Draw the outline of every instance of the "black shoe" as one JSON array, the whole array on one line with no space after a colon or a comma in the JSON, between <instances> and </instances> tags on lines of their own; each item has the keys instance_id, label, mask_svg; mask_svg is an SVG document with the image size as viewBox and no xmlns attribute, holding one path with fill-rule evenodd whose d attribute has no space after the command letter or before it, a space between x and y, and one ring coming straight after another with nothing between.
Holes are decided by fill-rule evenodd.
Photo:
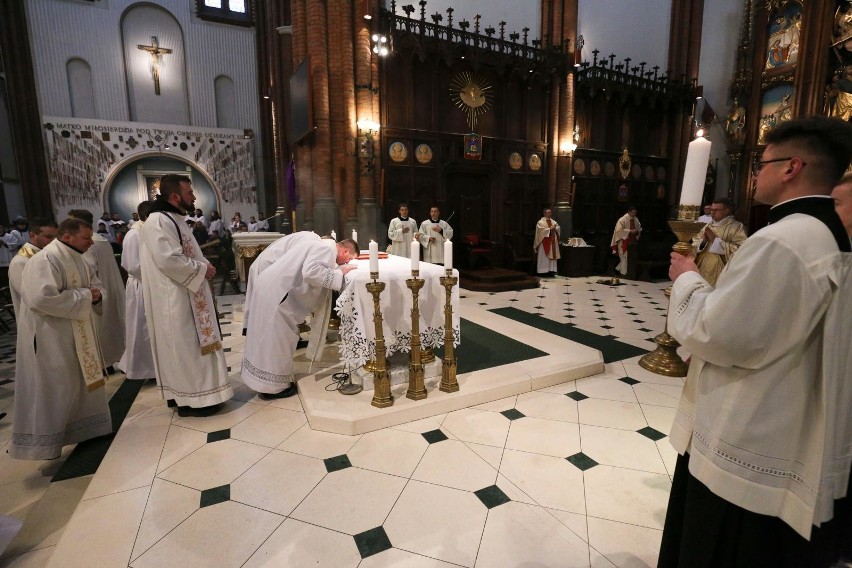
<instances>
[{"instance_id":1,"label":"black shoe","mask_svg":"<svg viewBox=\"0 0 852 568\"><path fill-rule=\"evenodd\" d=\"M173 408L177 407L177 403L172 399L168 399L167 402L167 406L171 408Z\"/></svg>"},{"instance_id":2,"label":"black shoe","mask_svg":"<svg viewBox=\"0 0 852 568\"><path fill-rule=\"evenodd\" d=\"M220 403L211 406L195 408L184 406L179 406L177 412L180 417L205 417L213 415L221 409L224 405L224 403Z\"/></svg>"},{"instance_id":3,"label":"black shoe","mask_svg":"<svg viewBox=\"0 0 852 568\"><path fill-rule=\"evenodd\" d=\"M292 383L289 387L278 393L271 394L267 393L258 393L258 397L263 400L270 400L286 398L290 397L298 393L296 383Z\"/></svg>"},{"instance_id":4,"label":"black shoe","mask_svg":"<svg viewBox=\"0 0 852 568\"><path fill-rule=\"evenodd\" d=\"M307 348L309 343L308 341L303 339L299 339L297 343L296 349L300 349Z\"/></svg>"}]
</instances>

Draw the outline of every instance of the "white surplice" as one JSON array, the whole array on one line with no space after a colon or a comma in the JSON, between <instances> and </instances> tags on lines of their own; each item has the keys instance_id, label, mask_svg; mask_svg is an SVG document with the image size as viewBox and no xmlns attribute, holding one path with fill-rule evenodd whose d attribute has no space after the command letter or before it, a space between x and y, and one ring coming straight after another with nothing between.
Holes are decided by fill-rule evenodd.
<instances>
[{"instance_id":1,"label":"white surplice","mask_svg":"<svg viewBox=\"0 0 852 568\"><path fill-rule=\"evenodd\" d=\"M628 246L635 238L637 241L642 230L641 225L637 217L630 218L629 214L625 214L617 221L611 242L611 248L614 253L618 254L620 261L615 269L622 275L627 275L628 265ZM639 231L633 236L629 235L631 230Z\"/></svg>"},{"instance_id":2,"label":"white surplice","mask_svg":"<svg viewBox=\"0 0 852 568\"><path fill-rule=\"evenodd\" d=\"M104 361L107 366L113 365L119 361L124 351L125 345L125 293L123 281L111 246L108 240L96 234L93 234L94 245L82 256L90 265L95 275L103 285L105 290L103 301L102 314L95 317L96 329L100 338Z\"/></svg>"},{"instance_id":3,"label":"white surplice","mask_svg":"<svg viewBox=\"0 0 852 568\"><path fill-rule=\"evenodd\" d=\"M557 271L557 261L561 256L559 248L560 228L559 224L551 218L543 217L537 222L536 227L534 245L537 260L536 265L538 274L553 273Z\"/></svg>"},{"instance_id":4,"label":"white surplice","mask_svg":"<svg viewBox=\"0 0 852 568\"><path fill-rule=\"evenodd\" d=\"M273 264L261 272L256 278L251 303L246 309L253 315L247 331L241 377L246 385L258 392L267 393L277 393L287 388L294 379L292 372L292 355L299 338L298 326L315 308L325 289L339 290L343 282L343 273L337 269L336 259L337 253L335 242L329 239L322 239L317 235L308 232L306 237L300 238Z\"/></svg>"},{"instance_id":5,"label":"white surplice","mask_svg":"<svg viewBox=\"0 0 852 568\"><path fill-rule=\"evenodd\" d=\"M69 247L71 254L58 248L68 246L57 239L27 261L23 271L23 283L18 323L15 380L15 412L12 439L9 450L11 456L20 459L53 459L60 455L63 446L110 433L112 427L105 389L88 390L85 384L75 341L74 321L94 320L94 314L101 306L92 304L91 287L102 289L102 285L91 272L81 254ZM81 287L70 288L62 258L70 256L81 277Z\"/></svg>"},{"instance_id":6,"label":"white surplice","mask_svg":"<svg viewBox=\"0 0 852 568\"><path fill-rule=\"evenodd\" d=\"M388 229L388 236L391 241L391 247L388 252L395 255L410 258L411 254L410 244L417 230L417 223L413 218L409 217L403 220L399 217L395 217L390 222ZM405 227L409 229L409 232L404 232Z\"/></svg>"},{"instance_id":7,"label":"white surplice","mask_svg":"<svg viewBox=\"0 0 852 568\"><path fill-rule=\"evenodd\" d=\"M180 231L180 238L191 247L196 258L203 258L200 247L180 214L163 212L152 212L141 230L140 262L145 310L154 361L156 377L167 399L174 399L178 405L198 408L215 405L233 398L233 391L227 376L227 367L223 350L219 349L202 356L192 309L193 294L203 286L210 286L205 279L207 263L202 260L191 259L184 255L182 244L176 231Z\"/></svg>"},{"instance_id":8,"label":"white surplice","mask_svg":"<svg viewBox=\"0 0 852 568\"><path fill-rule=\"evenodd\" d=\"M424 248L423 261L438 264L443 264L444 260L444 241L453 239L453 228L445 221L441 220L437 223L428 218L420 226L420 242ZM438 231L433 230L437 224L442 230ZM434 241L430 242L430 237L434 238Z\"/></svg>"},{"instance_id":9,"label":"white surplice","mask_svg":"<svg viewBox=\"0 0 852 568\"><path fill-rule=\"evenodd\" d=\"M24 267L29 259L42 249L30 243L26 243L12 259L9 265L9 274L10 293L13 304L14 311L16 315L20 314L20 307L23 273Z\"/></svg>"},{"instance_id":10,"label":"white surplice","mask_svg":"<svg viewBox=\"0 0 852 568\"><path fill-rule=\"evenodd\" d=\"M140 249L140 232L145 223L138 221L128 233L123 242L121 265L127 271L128 275L125 292L126 307L125 314L125 350L117 366L124 371L128 379L137 380L142 380L155 377L154 363L144 306L139 249Z\"/></svg>"}]
</instances>

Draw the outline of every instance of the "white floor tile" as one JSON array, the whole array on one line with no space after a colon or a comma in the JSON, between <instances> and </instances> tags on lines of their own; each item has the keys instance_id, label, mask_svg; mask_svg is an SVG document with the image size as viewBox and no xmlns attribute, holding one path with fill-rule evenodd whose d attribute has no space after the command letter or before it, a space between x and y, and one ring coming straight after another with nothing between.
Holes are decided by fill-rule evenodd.
<instances>
[{"instance_id":1,"label":"white floor tile","mask_svg":"<svg viewBox=\"0 0 852 568\"><path fill-rule=\"evenodd\" d=\"M558 520L583 540L588 543L588 534L587 519L586 515L553 509L547 509L549 513L553 515Z\"/></svg>"},{"instance_id":2,"label":"white floor tile","mask_svg":"<svg viewBox=\"0 0 852 568\"><path fill-rule=\"evenodd\" d=\"M229 501L200 509L132 563L133 568L162 568L168 566L187 568L208 568L212 565L223 568L239 568L276 529L284 521L284 517L234 502ZM240 530L222 530L222 527L238 527Z\"/></svg>"},{"instance_id":3,"label":"white floor tile","mask_svg":"<svg viewBox=\"0 0 852 568\"><path fill-rule=\"evenodd\" d=\"M277 447L278 449L322 459L333 457L344 454L359 440L361 436L349 436L324 432L317 430L312 430L307 423Z\"/></svg>"},{"instance_id":4,"label":"white floor tile","mask_svg":"<svg viewBox=\"0 0 852 568\"><path fill-rule=\"evenodd\" d=\"M225 403L224 407L215 414L208 417L191 417L179 418L175 412L175 417L174 424L179 426L193 429L205 432L211 432L231 428L261 409L261 406L243 402L232 399Z\"/></svg>"},{"instance_id":5,"label":"white floor tile","mask_svg":"<svg viewBox=\"0 0 852 568\"><path fill-rule=\"evenodd\" d=\"M658 529L662 529L671 485L670 477L666 474L656 474L603 465L598 465L584 472L588 515L606 519Z\"/></svg>"},{"instance_id":6,"label":"white floor tile","mask_svg":"<svg viewBox=\"0 0 852 568\"><path fill-rule=\"evenodd\" d=\"M289 515L293 510L317 485L328 473L322 460L278 450L274 450L265 456L231 484L231 500L249 505L283 515Z\"/></svg>"},{"instance_id":7,"label":"white floor tile","mask_svg":"<svg viewBox=\"0 0 852 568\"><path fill-rule=\"evenodd\" d=\"M497 412L501 412L515 407L516 396L509 397L482 404L473 406L472 408L480 410L487 410Z\"/></svg>"},{"instance_id":8,"label":"white floor tile","mask_svg":"<svg viewBox=\"0 0 852 568\"><path fill-rule=\"evenodd\" d=\"M509 429L510 422L507 418L498 413L481 410L464 409L449 413L442 424L442 429L452 433L456 437L462 441L494 446L504 446Z\"/></svg>"},{"instance_id":9,"label":"white floor tile","mask_svg":"<svg viewBox=\"0 0 852 568\"><path fill-rule=\"evenodd\" d=\"M584 541L543 508L527 504L510 502L489 510L487 522L482 537L481 549L475 565L489 568L496 566L542 566L587 568L589 564L588 546Z\"/></svg>"},{"instance_id":10,"label":"white floor tile","mask_svg":"<svg viewBox=\"0 0 852 568\"><path fill-rule=\"evenodd\" d=\"M417 433L422 433L438 429L440 429L441 425L447 414L446 413L426 418L409 422L391 427L396 430L400 430Z\"/></svg>"},{"instance_id":11,"label":"white floor tile","mask_svg":"<svg viewBox=\"0 0 852 568\"><path fill-rule=\"evenodd\" d=\"M576 381L577 391L591 398L595 398L622 402L637 403L637 399L631 386L619 380L612 378L587 377Z\"/></svg>"},{"instance_id":12,"label":"white floor tile","mask_svg":"<svg viewBox=\"0 0 852 568\"><path fill-rule=\"evenodd\" d=\"M586 507L582 472L565 459L537 454L506 450L501 464L500 473L541 506L556 509L585 514Z\"/></svg>"},{"instance_id":13,"label":"white floor tile","mask_svg":"<svg viewBox=\"0 0 852 568\"><path fill-rule=\"evenodd\" d=\"M665 406L658 406L646 404L641 404L642 411L649 425L667 436L670 432L676 415L676 408Z\"/></svg>"},{"instance_id":14,"label":"white floor tile","mask_svg":"<svg viewBox=\"0 0 852 568\"><path fill-rule=\"evenodd\" d=\"M580 435L583 453L601 464L656 473L667 473L655 442L639 433L632 431L586 425L580 425Z\"/></svg>"},{"instance_id":15,"label":"white floor tile","mask_svg":"<svg viewBox=\"0 0 852 568\"><path fill-rule=\"evenodd\" d=\"M173 424L169 429L157 467L157 473L161 472L197 450L205 446L207 442L207 434L199 431L177 426Z\"/></svg>"},{"instance_id":16,"label":"white floor tile","mask_svg":"<svg viewBox=\"0 0 852 568\"><path fill-rule=\"evenodd\" d=\"M77 566L88 568L95 566L106 568L127 566L149 491L148 486L120 493L113 494L81 502L63 533L47 567L52 568L73 568ZM97 535L97 539L92 539L92 535Z\"/></svg>"},{"instance_id":17,"label":"white floor tile","mask_svg":"<svg viewBox=\"0 0 852 568\"><path fill-rule=\"evenodd\" d=\"M579 419L580 423L635 431L647 425L639 404L607 400L589 398L578 402Z\"/></svg>"},{"instance_id":18,"label":"white floor tile","mask_svg":"<svg viewBox=\"0 0 852 568\"><path fill-rule=\"evenodd\" d=\"M154 479L131 555L133 561L186 519L200 507L200 500L201 492L187 487L159 479Z\"/></svg>"},{"instance_id":19,"label":"white floor tile","mask_svg":"<svg viewBox=\"0 0 852 568\"><path fill-rule=\"evenodd\" d=\"M662 531L653 529L596 518L590 516L588 520L589 534L589 544L620 568L651 568L657 566Z\"/></svg>"},{"instance_id":20,"label":"white floor tile","mask_svg":"<svg viewBox=\"0 0 852 568\"><path fill-rule=\"evenodd\" d=\"M306 423L306 419L303 413L267 406L259 410L235 426L231 430L231 438L273 448L278 446L291 435Z\"/></svg>"},{"instance_id":21,"label":"white floor tile","mask_svg":"<svg viewBox=\"0 0 852 568\"><path fill-rule=\"evenodd\" d=\"M251 557L242 568L270 568L314 566L332 568L356 568L361 558L354 540L351 536L291 519L286 519Z\"/></svg>"},{"instance_id":22,"label":"white floor tile","mask_svg":"<svg viewBox=\"0 0 852 568\"><path fill-rule=\"evenodd\" d=\"M43 568L48 565L49 560L56 548L56 545L31 551L18 556L5 558L4 568Z\"/></svg>"},{"instance_id":23,"label":"white floor tile","mask_svg":"<svg viewBox=\"0 0 852 568\"><path fill-rule=\"evenodd\" d=\"M517 398L516 409L528 417L538 418L576 423L578 419L577 402L564 394L575 391L575 381L569 381L569 383L550 388L555 390L548 392L544 389L521 394Z\"/></svg>"},{"instance_id":24,"label":"white floor tile","mask_svg":"<svg viewBox=\"0 0 852 568\"><path fill-rule=\"evenodd\" d=\"M464 566L472 566L476 558L480 538L488 510L473 493L415 481L411 481L406 487L384 524L384 528L391 542L395 547Z\"/></svg>"},{"instance_id":25,"label":"white floor tile","mask_svg":"<svg viewBox=\"0 0 852 568\"><path fill-rule=\"evenodd\" d=\"M366 558L358 565L358 568L450 568L456 566L439 560L395 548L393 548Z\"/></svg>"},{"instance_id":26,"label":"white floor tile","mask_svg":"<svg viewBox=\"0 0 852 568\"><path fill-rule=\"evenodd\" d=\"M157 476L163 479L200 490L212 488L231 483L265 455L272 450L268 448L231 439L227 439L207 444L188 456L162 472Z\"/></svg>"},{"instance_id":27,"label":"white floor tile","mask_svg":"<svg viewBox=\"0 0 852 568\"><path fill-rule=\"evenodd\" d=\"M497 473L497 466L490 464L462 442L453 440L446 440L438 443L431 444L423 456L411 478L433 484L469 491L475 491L495 484Z\"/></svg>"},{"instance_id":28,"label":"white floor tile","mask_svg":"<svg viewBox=\"0 0 852 568\"><path fill-rule=\"evenodd\" d=\"M526 417L512 421L506 444L507 449L516 450L564 458L580 452L580 444L579 429L577 423L541 419L539 418Z\"/></svg>"},{"instance_id":29,"label":"white floor tile","mask_svg":"<svg viewBox=\"0 0 852 568\"><path fill-rule=\"evenodd\" d=\"M676 408L679 402L682 386L665 385L650 383L640 383L633 386L638 401L642 404L646 404Z\"/></svg>"},{"instance_id":30,"label":"white floor tile","mask_svg":"<svg viewBox=\"0 0 852 568\"><path fill-rule=\"evenodd\" d=\"M420 434L391 429L385 429L364 434L346 454L353 466L398 476L409 477L417 466L429 445L425 438Z\"/></svg>"},{"instance_id":31,"label":"white floor tile","mask_svg":"<svg viewBox=\"0 0 852 568\"><path fill-rule=\"evenodd\" d=\"M292 512L291 517L305 522L354 535L379 526L383 523L406 483L406 479L351 467L328 474L302 503Z\"/></svg>"}]
</instances>

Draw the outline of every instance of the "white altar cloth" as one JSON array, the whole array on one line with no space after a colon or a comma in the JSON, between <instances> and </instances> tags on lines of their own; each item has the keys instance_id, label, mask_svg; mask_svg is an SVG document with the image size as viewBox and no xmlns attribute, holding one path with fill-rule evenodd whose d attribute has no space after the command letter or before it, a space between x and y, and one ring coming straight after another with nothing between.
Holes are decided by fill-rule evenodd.
<instances>
[{"instance_id":1,"label":"white altar cloth","mask_svg":"<svg viewBox=\"0 0 852 568\"><path fill-rule=\"evenodd\" d=\"M361 367L367 360L375 359L375 327L373 319L373 298L366 288L366 284L370 281L369 260L353 260L358 269L350 271L345 277L347 284L339 296L336 306L341 321L339 349L341 360L352 368ZM411 259L390 255L385 259L379 259L379 280L387 284L379 299L383 320L383 329L387 358L397 352L410 352L412 293L405 281L411 278ZM443 266L421 262L419 278L426 280L419 294L420 319L419 323L422 348L442 347L444 340L444 308L446 291L438 279L446 273ZM453 326L454 346L460 343L459 311L459 289L457 283L452 290L451 303L453 307ZM453 269L453 276L458 277L458 271Z\"/></svg>"}]
</instances>

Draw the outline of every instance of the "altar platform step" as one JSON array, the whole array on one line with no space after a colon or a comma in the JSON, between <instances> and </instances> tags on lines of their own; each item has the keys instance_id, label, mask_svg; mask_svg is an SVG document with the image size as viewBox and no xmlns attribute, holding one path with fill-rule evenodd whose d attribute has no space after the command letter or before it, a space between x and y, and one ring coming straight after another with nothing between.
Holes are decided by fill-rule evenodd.
<instances>
[{"instance_id":1,"label":"altar platform step","mask_svg":"<svg viewBox=\"0 0 852 568\"><path fill-rule=\"evenodd\" d=\"M334 390L332 375L345 369L335 360L336 350L332 344L326 350L327 360L313 363L313 374L298 373L307 367L307 361L296 360L299 394L305 414L312 429L347 435L355 435L430 417L604 372L604 360L600 351L477 307L462 304L460 316L478 328L485 328L490 333L478 338L462 332L461 345L457 348L459 392L447 393L439 391L440 376L425 380L428 398L417 401L406 398L407 383L391 386L394 399L393 407L377 408L371 405L373 391L363 391L356 395L344 395Z\"/></svg>"},{"instance_id":2,"label":"altar platform step","mask_svg":"<svg viewBox=\"0 0 852 568\"><path fill-rule=\"evenodd\" d=\"M538 288L540 279L523 272L497 267L490 267L476 270L459 269L461 288L474 291L498 292Z\"/></svg>"}]
</instances>

